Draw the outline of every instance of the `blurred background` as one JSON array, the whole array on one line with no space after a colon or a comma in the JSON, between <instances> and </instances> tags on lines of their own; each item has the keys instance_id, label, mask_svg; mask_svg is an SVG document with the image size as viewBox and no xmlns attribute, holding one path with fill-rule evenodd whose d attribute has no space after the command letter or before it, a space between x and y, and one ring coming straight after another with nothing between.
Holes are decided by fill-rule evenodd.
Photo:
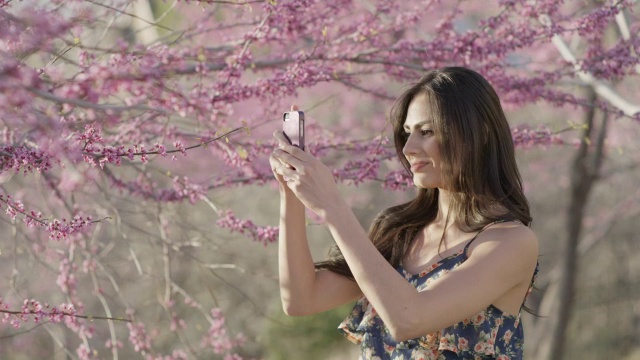
<instances>
[{"instance_id":1,"label":"blurred background","mask_svg":"<svg viewBox=\"0 0 640 360\"><path fill-rule=\"evenodd\" d=\"M534 219L532 227L540 241L540 274L527 304L536 313L524 315L527 359L640 359L640 255L639 120L629 109L639 109L639 22L637 1L506 2L344 1L327 4L311 1L36 1L0 1L5 23L0 45L6 70L9 57L32 69L42 69L53 92L98 73L90 71L121 54L133 57L109 68L105 79L114 79L118 67L129 76L149 76L139 90L123 86L105 95L97 90L95 104L150 104L168 113L159 123L151 110L129 109L115 115L102 108L73 107L66 115L64 131L41 118L57 119L62 101L35 96L32 104L6 106L16 88L0 87L4 133L32 134L38 131L71 143L88 123L100 128L113 146L139 141L196 144L242 125L251 129L190 150L175 163L154 154L148 164L135 160L101 168L84 163L78 153L59 151L61 165L48 172L25 175L2 167L0 190L55 218L82 211L97 218L110 217L69 241L48 241L43 229L26 228L20 218L0 217L0 297L15 310L28 298L55 304L80 301L82 313L110 317L130 317L145 325L151 350L136 350L133 330L120 320L81 320L82 330L27 319L18 329L5 322L0 329L0 359L162 358L180 358L179 348L187 358L220 359L233 353L247 359L356 359L360 349L344 339L336 329L354 304L314 316L293 318L284 315L280 303L277 274L277 243L263 233L278 225L279 196L266 161L273 145L270 134L281 126L281 113L295 103L306 113L308 147L335 170L341 190L365 229L383 209L412 199L414 190L401 184L393 190L389 178L402 168L394 158L387 115L394 97L424 69L453 64L471 66L487 76L500 95L517 142L517 158ZM21 26L36 34L40 25L28 16L36 10L44 17L76 18L76 24L45 45L18 51L8 34ZM333 241L327 229L310 213L307 227L313 259L323 260ZM142 65L134 70L128 67L147 52L170 53L167 72L157 78ZM201 185L192 203L186 195L173 201L154 195L181 182ZM143 178L148 193L117 184ZM375 174L359 177L363 159L376 164ZM211 308L221 309L226 322L216 329ZM554 34L544 30L547 17L563 28ZM455 40L478 43L458 52ZM213 99L214 107L200 107L198 97ZM562 41L578 60L563 56ZM237 96L217 100L220 90ZM95 101L70 91L67 97ZM206 334L220 343L205 343ZM160 61L149 68L164 70ZM579 68L596 78L582 77ZM18 115L32 112L35 120ZM97 81L89 86L103 91Z\"/></svg>"}]
</instances>

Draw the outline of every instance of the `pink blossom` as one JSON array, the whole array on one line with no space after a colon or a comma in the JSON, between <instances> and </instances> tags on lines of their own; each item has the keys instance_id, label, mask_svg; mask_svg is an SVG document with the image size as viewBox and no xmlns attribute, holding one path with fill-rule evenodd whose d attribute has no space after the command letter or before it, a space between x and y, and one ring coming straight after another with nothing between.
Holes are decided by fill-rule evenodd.
<instances>
[{"instance_id":1,"label":"pink blossom","mask_svg":"<svg viewBox=\"0 0 640 360\"><path fill-rule=\"evenodd\" d=\"M383 183L383 187L386 189L400 191L405 191L409 187L413 187L413 182L412 178L409 173L405 170L394 170L396 171L389 172L386 176Z\"/></svg>"},{"instance_id":2,"label":"pink blossom","mask_svg":"<svg viewBox=\"0 0 640 360\"><path fill-rule=\"evenodd\" d=\"M550 129L541 125L537 129L533 130L526 127L520 127L512 129L512 135L515 147L518 148L529 148L542 145L545 146L563 144L563 140L558 136L552 133Z\"/></svg>"},{"instance_id":3,"label":"pink blossom","mask_svg":"<svg viewBox=\"0 0 640 360\"><path fill-rule=\"evenodd\" d=\"M216 222L219 227L230 229L231 233L236 232L246 235L255 241L262 242L265 246L276 241L280 230L276 227L270 226L257 226L250 220L242 220L236 217L232 211L228 210L221 214L221 216Z\"/></svg>"},{"instance_id":4,"label":"pink blossom","mask_svg":"<svg viewBox=\"0 0 640 360\"><path fill-rule=\"evenodd\" d=\"M47 171L51 169L54 162L59 162L56 158L45 152L37 149L30 148L25 145L16 147L12 146L0 146L0 173L11 168L18 174L21 170L24 175L33 172L34 169L40 172Z\"/></svg>"},{"instance_id":5,"label":"pink blossom","mask_svg":"<svg viewBox=\"0 0 640 360\"><path fill-rule=\"evenodd\" d=\"M34 299L25 299L19 311L14 311L10 310L10 305L0 298L0 313L2 313L2 323L10 323L13 327L18 328L24 323L31 321L35 323L48 322L57 323L64 322L68 325L77 324L77 314L73 305L69 304L62 304L58 307L52 307L48 304L42 304L38 301Z\"/></svg>"},{"instance_id":6,"label":"pink blossom","mask_svg":"<svg viewBox=\"0 0 640 360\"><path fill-rule=\"evenodd\" d=\"M134 323L128 323L127 326L129 330L129 340L134 347L135 352L145 352L151 350L151 337L147 333L145 325L141 323L132 324Z\"/></svg>"},{"instance_id":7,"label":"pink blossom","mask_svg":"<svg viewBox=\"0 0 640 360\"><path fill-rule=\"evenodd\" d=\"M226 354L225 358L234 359L243 359L236 354L230 353L233 348L242 346L245 340L242 334L237 335L235 339L228 335L225 323L225 319L220 309L212 308L210 313L211 315L210 326L207 334L201 339L201 346L204 348L211 348L215 354Z\"/></svg>"}]
</instances>

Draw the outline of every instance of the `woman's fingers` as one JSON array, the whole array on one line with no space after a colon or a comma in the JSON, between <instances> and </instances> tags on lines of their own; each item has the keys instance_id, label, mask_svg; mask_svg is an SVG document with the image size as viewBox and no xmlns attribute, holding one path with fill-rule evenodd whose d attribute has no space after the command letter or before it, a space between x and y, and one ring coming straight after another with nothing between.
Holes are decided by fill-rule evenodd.
<instances>
[{"instance_id":1,"label":"woman's fingers","mask_svg":"<svg viewBox=\"0 0 640 360\"><path fill-rule=\"evenodd\" d=\"M277 140L278 144L281 148L290 144L286 137L285 138L284 132L280 130L277 130L273 132L273 137Z\"/></svg>"},{"instance_id":2,"label":"woman's fingers","mask_svg":"<svg viewBox=\"0 0 640 360\"><path fill-rule=\"evenodd\" d=\"M305 157L307 153L303 150L295 146L291 145L284 135L283 131L277 130L273 133L274 138L278 141L279 148L292 155L297 158L301 159Z\"/></svg>"},{"instance_id":3,"label":"woman's fingers","mask_svg":"<svg viewBox=\"0 0 640 360\"><path fill-rule=\"evenodd\" d=\"M295 169L278 159L272 156L273 161L271 163L271 168L279 182L283 183L287 183L292 180L294 180L299 174Z\"/></svg>"},{"instance_id":4,"label":"woman's fingers","mask_svg":"<svg viewBox=\"0 0 640 360\"><path fill-rule=\"evenodd\" d=\"M282 162L278 159L272 154L269 159L270 166L273 171L275 171L278 167L283 166Z\"/></svg>"},{"instance_id":5,"label":"woman's fingers","mask_svg":"<svg viewBox=\"0 0 640 360\"><path fill-rule=\"evenodd\" d=\"M273 153L269 158L270 167L276 178L280 183L285 183L287 179L282 178L284 177L283 172L282 170L288 168L292 169L291 166L285 163L280 159L278 159Z\"/></svg>"},{"instance_id":6,"label":"woman's fingers","mask_svg":"<svg viewBox=\"0 0 640 360\"><path fill-rule=\"evenodd\" d=\"M276 149L273 153L276 159L280 160L282 163L287 165L299 171L303 171L304 163L305 162L282 149Z\"/></svg>"},{"instance_id":7,"label":"woman's fingers","mask_svg":"<svg viewBox=\"0 0 640 360\"><path fill-rule=\"evenodd\" d=\"M296 170L289 167L284 166L280 166L277 170L278 173L283 177L285 181L289 181L299 176L299 174Z\"/></svg>"}]
</instances>

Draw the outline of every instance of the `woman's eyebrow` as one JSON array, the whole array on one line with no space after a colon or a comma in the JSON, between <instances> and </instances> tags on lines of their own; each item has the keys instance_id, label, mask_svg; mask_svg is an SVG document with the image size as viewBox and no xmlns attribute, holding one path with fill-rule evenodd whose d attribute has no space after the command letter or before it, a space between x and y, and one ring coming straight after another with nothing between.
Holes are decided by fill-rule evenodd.
<instances>
[{"instance_id":1,"label":"woman's eyebrow","mask_svg":"<svg viewBox=\"0 0 640 360\"><path fill-rule=\"evenodd\" d=\"M419 122L413 125L414 128L418 128L424 125L432 125L432 121L430 120L425 120L420 122ZM410 130L410 127L405 124L404 126L403 124L403 129L408 130Z\"/></svg>"}]
</instances>

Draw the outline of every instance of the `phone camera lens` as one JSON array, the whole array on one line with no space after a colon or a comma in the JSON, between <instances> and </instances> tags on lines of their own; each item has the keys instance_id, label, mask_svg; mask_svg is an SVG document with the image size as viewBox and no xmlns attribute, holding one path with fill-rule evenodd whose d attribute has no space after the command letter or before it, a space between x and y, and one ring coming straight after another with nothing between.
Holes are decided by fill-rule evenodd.
<instances>
[{"instance_id":1,"label":"phone camera lens","mask_svg":"<svg viewBox=\"0 0 640 360\"><path fill-rule=\"evenodd\" d=\"M285 120L289 120L290 119L290 115L289 113L285 113L284 118Z\"/></svg>"}]
</instances>

